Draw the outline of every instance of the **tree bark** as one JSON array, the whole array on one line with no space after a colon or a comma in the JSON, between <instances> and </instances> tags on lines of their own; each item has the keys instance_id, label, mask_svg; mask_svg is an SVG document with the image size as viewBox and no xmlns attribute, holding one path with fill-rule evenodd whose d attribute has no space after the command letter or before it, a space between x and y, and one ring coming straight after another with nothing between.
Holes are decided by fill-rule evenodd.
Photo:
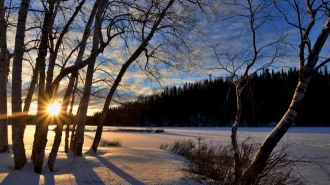
<instances>
[{"instance_id":1,"label":"tree bark","mask_svg":"<svg viewBox=\"0 0 330 185\"><path fill-rule=\"evenodd\" d=\"M78 78L76 78L76 82L75 83L73 92L71 96L72 96L71 99L71 103L69 113L68 112L69 117L67 124L66 130L65 133L66 133L65 138L65 144L64 149L66 153L68 153L69 145L69 133L70 125L73 125L74 119L73 121L73 116L72 111L73 113L73 107L75 99L75 95L77 87L78 82ZM72 134L74 133L72 127ZM71 141L70 144L71 146Z\"/></svg>"},{"instance_id":2,"label":"tree bark","mask_svg":"<svg viewBox=\"0 0 330 185\"><path fill-rule=\"evenodd\" d=\"M47 107L50 102L50 96L49 92L45 89L46 75L45 71L46 65L46 60L48 44L48 33L52 31L52 29L54 18L54 14L55 2L50 2L48 9L45 9L45 15L42 29L41 40L40 45L38 49L38 55L36 59L37 63L39 63L40 70L39 71L38 103L37 118L35 136L33 144L32 153L31 158L34 164L34 171L37 173L41 173L42 169L45 152L45 148L47 143L48 125L49 118L47 111Z\"/></svg>"},{"instance_id":3,"label":"tree bark","mask_svg":"<svg viewBox=\"0 0 330 185\"><path fill-rule=\"evenodd\" d=\"M83 94L83 95L80 101L79 107L79 111L77 117L77 127L73 142L73 149L74 153L78 156L82 156L82 148L84 141L84 133L86 121L86 117L87 113L91 90L93 79L94 70L94 66L96 61L95 57L88 66L86 74L85 83ZM100 5L97 11L97 13L95 17L95 27L93 36L93 40L92 53L94 53L99 47L100 39L101 21L101 16L105 9L106 5L106 1L102 0L101 0Z\"/></svg>"},{"instance_id":4,"label":"tree bark","mask_svg":"<svg viewBox=\"0 0 330 185\"><path fill-rule=\"evenodd\" d=\"M5 13L4 0L0 0L0 46L1 50L0 55L0 152L4 152L8 151L8 125L7 106L7 72L8 68L7 63L7 55L6 32Z\"/></svg>"},{"instance_id":5,"label":"tree bark","mask_svg":"<svg viewBox=\"0 0 330 185\"><path fill-rule=\"evenodd\" d=\"M23 138L24 138L24 134L26 123L22 119L22 104L21 100L22 96L21 94L22 88L22 62L24 50L25 27L29 4L30 4L30 0L22 0L18 16L17 30L16 32L14 54L13 66L12 81L12 117L13 115L12 133L13 149L14 155L15 169L18 170L24 166L26 162L26 157Z\"/></svg>"},{"instance_id":6,"label":"tree bark","mask_svg":"<svg viewBox=\"0 0 330 185\"><path fill-rule=\"evenodd\" d=\"M47 163L50 170L53 171L53 169L61 141L63 128L63 124L68 121L68 115L66 114L68 105L69 105L70 99L72 93L72 89L74 85L75 80L74 80L75 75L74 75L70 78L67 90L64 96L63 101L61 105L61 110L59 116L60 119L57 123L57 128L55 132L55 136L53 145L51 151L49 155L49 158ZM73 22L74 18L80 10L85 1L81 1L79 5L76 9L73 15L68 22L65 27L60 36L61 39L63 38L64 34L68 32L69 25ZM53 73L52 69L51 71L50 69L48 74L50 75L47 80L48 88L45 88L50 91L51 91L51 85ZM55 51L53 55L52 65L53 64L54 66L55 62L55 58L57 57L58 50L61 42L61 40L59 40L56 45ZM83 39L84 46L83 44L79 52L80 56L81 55L79 59L76 60L81 60L83 53L82 55L80 51L84 52L86 45L87 39L88 37ZM90 32L90 28L87 23L86 31L85 29L84 35L85 37L86 32L88 33ZM89 24L91 24L91 20Z\"/></svg>"},{"instance_id":7,"label":"tree bark","mask_svg":"<svg viewBox=\"0 0 330 185\"><path fill-rule=\"evenodd\" d=\"M237 130L241 120L242 108L242 102L241 97L243 88L241 88L241 86L238 81L235 85L236 95L236 104L237 104L235 121L232 127L231 136L231 141L234 159L234 163L235 177L236 183L237 183L241 176L241 174L239 152L237 137Z\"/></svg>"},{"instance_id":8,"label":"tree bark","mask_svg":"<svg viewBox=\"0 0 330 185\"><path fill-rule=\"evenodd\" d=\"M239 184L245 185L256 184L259 180L260 176L264 169L267 163L267 161L274 148L278 145L277 144L292 125L297 113L300 106L305 95L305 92L312 76L313 75L312 70L309 70L305 77L299 80L298 84L295 91L293 98L287 111L277 125L268 136L267 136L254 158L247 170L244 174L242 178L242 182Z\"/></svg>"}]
</instances>

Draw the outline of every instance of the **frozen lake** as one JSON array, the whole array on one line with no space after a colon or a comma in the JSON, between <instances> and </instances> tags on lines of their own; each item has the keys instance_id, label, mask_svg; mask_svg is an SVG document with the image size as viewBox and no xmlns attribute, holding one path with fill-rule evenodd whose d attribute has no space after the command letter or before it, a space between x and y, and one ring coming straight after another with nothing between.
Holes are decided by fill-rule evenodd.
<instances>
[{"instance_id":1,"label":"frozen lake","mask_svg":"<svg viewBox=\"0 0 330 185\"><path fill-rule=\"evenodd\" d=\"M88 165L92 165L85 168L81 167L77 168L77 172L68 171L67 164L70 163L69 158L63 151L63 147L60 148L57 163L54 165L58 172L50 173L45 165L44 170L44 174L40 175L33 172L30 162L31 151L35 126L27 126L25 133L24 141L28 160L27 169L18 171L13 171L13 155L4 154L0 154L0 184L12 184L14 180L18 184L25 184L27 182L14 177L18 175L23 175L35 177L33 184L61 184L65 183L76 184L95 184L94 179L98 179L96 184L106 184L111 181L114 184L133 184L137 183L146 184L153 184L157 182L163 184L185 184L182 182L190 182L187 184L194 184L190 181L184 180L180 165L185 160L170 152L159 150L160 143L173 143L173 141L190 139L197 142L196 137L202 137L206 143L221 144L225 145L230 144L230 127L208 127L194 128L170 127L162 128L166 131L162 133L120 132L116 130L122 128L142 129L142 127L104 127L102 139L109 140L117 139L121 140L123 146L118 148L101 148L95 157L85 153L81 166ZM305 157L328 163L324 168L330 172L330 128L318 127L292 127L289 131L283 138L279 146L288 144L290 155L294 155L297 157ZM295 170L312 184L329 184L330 180L329 175L323 172L321 168L308 162L294 166ZM249 128L245 127L238 130L238 136L240 141L250 138L249 142L261 143L273 128ZM90 148L95 134L96 127L92 126L86 126L84 149L86 151ZM46 165L48 154L54 139L54 132L49 130L45 159L44 164ZM86 175L87 172L94 175L93 180L86 180ZM155 169L162 165L162 172L155 173ZM11 135L11 127L9 127L9 135ZM62 146L63 144L64 135L63 133ZM141 161L144 161L141 168ZM102 160L96 160L102 157ZM144 171L144 177L141 172ZM12 143L10 138L9 143ZM153 129L160 129L156 127Z\"/></svg>"}]
</instances>

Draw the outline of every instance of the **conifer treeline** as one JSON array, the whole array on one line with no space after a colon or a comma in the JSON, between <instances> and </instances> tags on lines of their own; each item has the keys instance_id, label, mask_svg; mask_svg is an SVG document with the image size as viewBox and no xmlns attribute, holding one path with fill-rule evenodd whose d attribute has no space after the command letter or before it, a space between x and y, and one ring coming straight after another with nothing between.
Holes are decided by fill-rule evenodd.
<instances>
[{"instance_id":1,"label":"conifer treeline","mask_svg":"<svg viewBox=\"0 0 330 185\"><path fill-rule=\"evenodd\" d=\"M234 87L227 79L210 79L193 83L187 83L182 86L178 87L165 88L163 92L146 97L140 96L137 101L124 103L122 106L110 109L106 123L110 126L229 126L233 122L236 111L236 99ZM261 74L257 74L252 77L244 93L242 121L241 125L246 126L263 126L268 125L273 122L277 122L286 111L291 101L298 77L298 73L296 69L290 69L285 72L283 70L275 72L265 69ZM330 77L326 67L314 75L307 92L305 100L299 113L294 124L301 126L330 126ZM99 113L95 113L92 120L97 120Z\"/></svg>"}]
</instances>

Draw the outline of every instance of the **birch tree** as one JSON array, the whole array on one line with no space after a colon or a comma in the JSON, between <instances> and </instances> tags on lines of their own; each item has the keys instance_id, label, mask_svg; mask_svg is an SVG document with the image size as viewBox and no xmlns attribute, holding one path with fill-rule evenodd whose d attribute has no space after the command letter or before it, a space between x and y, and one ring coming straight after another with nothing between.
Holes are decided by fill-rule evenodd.
<instances>
[{"instance_id":1,"label":"birch tree","mask_svg":"<svg viewBox=\"0 0 330 185\"><path fill-rule=\"evenodd\" d=\"M50 94L48 89L50 85L46 83L46 59L48 48L49 36L52 32L52 29L57 11L59 7L60 0L54 1L43 2L45 13L41 33L41 38L40 44L38 50L38 55L36 61L39 66L38 98L37 119L35 137L32 150L31 158L34 164L34 171L40 174L42 167L45 153L44 149L46 145L47 141L48 124L47 121L48 116L47 113L47 107L50 102ZM51 71L53 67L51 64L48 68L48 71ZM49 84L48 78L49 78L47 75L47 81Z\"/></svg>"},{"instance_id":2,"label":"birch tree","mask_svg":"<svg viewBox=\"0 0 330 185\"><path fill-rule=\"evenodd\" d=\"M60 121L58 124L55 135L53 146L50 154L49 155L48 163L47 164L52 172L53 168L58 150L61 140L63 128L63 124L67 121L66 141L65 150L67 152L68 140L68 132L69 126L68 122L69 122L67 115L67 110L70 100L71 96L72 97L71 104L70 108L72 113L72 109L74 98L74 94L73 92L74 84L78 85L75 82L78 76L78 71L74 71L71 75L69 79L69 82L61 104L61 108L60 113L58 116L60 117ZM77 56L76 63L80 63L83 57L88 39L90 34L92 24L97 10L99 5L99 1L96 1L94 5L87 23L84 32L82 40L80 44L80 48ZM76 11L80 11L80 8L77 8ZM70 116L70 112L68 115Z\"/></svg>"},{"instance_id":3,"label":"birch tree","mask_svg":"<svg viewBox=\"0 0 330 185\"><path fill-rule=\"evenodd\" d=\"M24 43L25 33L26 21L30 0L22 0L21 3L18 16L17 28L16 32L14 54L12 76L12 117L13 115L12 133L13 149L14 155L15 169L18 170L22 168L25 164L27 159L26 158L24 143L24 132L26 125L23 121L21 115L22 117L22 101L21 103L22 95L22 64L24 49Z\"/></svg>"},{"instance_id":4,"label":"birch tree","mask_svg":"<svg viewBox=\"0 0 330 185\"><path fill-rule=\"evenodd\" d=\"M38 50L38 56L36 60L39 65L39 75L38 90L39 88L38 97L38 110L37 114L38 120L36 128L35 139L33 145L32 155L31 158L34 163L34 168L35 172L40 173L42 169L43 164L45 147L47 142L47 134L48 128L49 118L46 111L47 106L55 99L58 86L61 81L63 77L82 68L93 61L103 50L109 43L109 41L102 43L101 46L92 51L92 53L84 62L78 63L72 66L66 67L63 66L61 71L54 80L54 74L53 74L55 63L60 46L63 41L62 40L64 36L68 31L69 26L71 25L75 18L81 7L85 1L81 1L77 7L73 14L61 31L59 36L56 40L56 44L54 44L54 36L51 34L52 32L55 19L62 1L58 0L59 1L50 1L44 4L45 13L44 18L40 44ZM46 73L45 62L45 58L47 54L47 42L50 43L49 51L49 61L47 67L47 76ZM56 158L56 153L54 150L51 154L51 158L53 161L55 156ZM55 144L58 144L57 140Z\"/></svg>"},{"instance_id":5,"label":"birch tree","mask_svg":"<svg viewBox=\"0 0 330 185\"><path fill-rule=\"evenodd\" d=\"M326 49L325 45L330 32L330 2L326 1L313 1L307 0L304 2L296 0L289 1L274 1L276 8L282 15L287 24L297 30L299 41L297 48L298 53L299 79L291 102L286 113L283 116L276 126L264 140L254 158L242 178L239 184L249 185L252 184L258 184L262 173L265 168L268 159L272 152L286 132L292 125L304 98L306 90L313 74L318 71L318 69L328 63L330 60L329 56L324 52ZM313 33L314 31L319 34L315 35ZM287 12L295 12L292 14ZM323 24L323 27L318 27Z\"/></svg>"},{"instance_id":6,"label":"birch tree","mask_svg":"<svg viewBox=\"0 0 330 185\"><path fill-rule=\"evenodd\" d=\"M76 155L81 156L82 154L82 148L84 141L84 132L88 107L93 79L94 67L96 61L96 57L88 66L86 76L84 89L82 97L79 104L79 110L77 116L77 126L72 146L72 149ZM93 36L93 42L92 51L97 50L99 43L104 43L102 33L102 21L106 7L117 6L121 6L116 3L112 4L112 2L108 3L104 0L100 1L100 5L101 4L97 14L95 18L95 26ZM119 35L125 32L122 27L117 25L117 22L124 18L121 17L127 17L128 14L124 14L120 13L121 14L110 14L111 18L109 24L106 29L107 29L107 33L108 41L112 40L114 38Z\"/></svg>"}]
</instances>

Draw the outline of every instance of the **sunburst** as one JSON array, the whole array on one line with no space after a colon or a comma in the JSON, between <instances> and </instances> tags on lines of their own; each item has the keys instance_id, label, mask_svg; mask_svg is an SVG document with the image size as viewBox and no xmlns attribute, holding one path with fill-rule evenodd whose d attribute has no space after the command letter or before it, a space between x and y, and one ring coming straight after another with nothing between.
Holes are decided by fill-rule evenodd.
<instances>
[{"instance_id":1,"label":"sunburst","mask_svg":"<svg viewBox=\"0 0 330 185\"><path fill-rule=\"evenodd\" d=\"M54 103L49 104L47 110L48 114L54 116L59 114L61 106L59 103L54 102Z\"/></svg>"}]
</instances>

